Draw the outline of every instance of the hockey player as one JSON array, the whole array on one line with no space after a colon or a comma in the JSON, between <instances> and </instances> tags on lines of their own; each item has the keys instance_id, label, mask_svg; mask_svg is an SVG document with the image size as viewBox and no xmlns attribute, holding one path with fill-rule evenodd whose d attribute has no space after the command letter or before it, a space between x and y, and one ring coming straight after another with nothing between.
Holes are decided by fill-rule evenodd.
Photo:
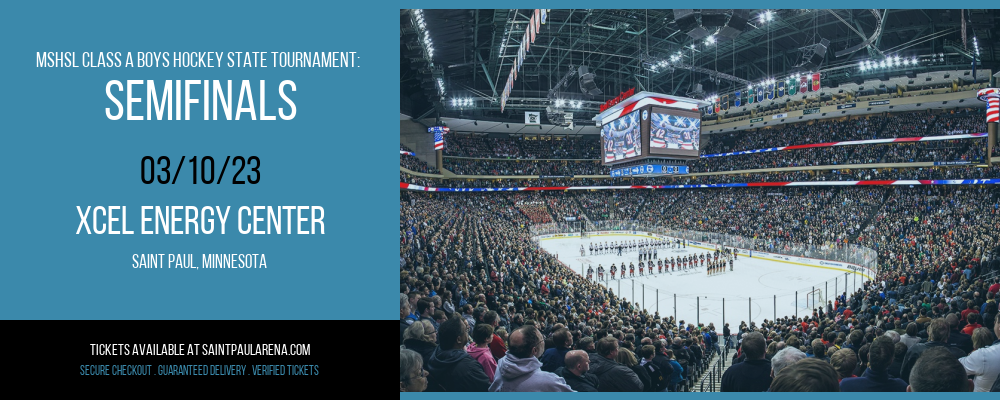
<instances>
[{"instance_id":1,"label":"hockey player","mask_svg":"<svg viewBox=\"0 0 1000 400\"><path fill-rule=\"evenodd\" d=\"M729 263L730 267L730 271L733 271L733 260L730 260Z\"/></svg>"},{"instance_id":2,"label":"hockey player","mask_svg":"<svg viewBox=\"0 0 1000 400\"><path fill-rule=\"evenodd\" d=\"M612 280L615 279L616 274L617 272L617 268L615 264L611 264L613 265L610 268L610 276Z\"/></svg>"},{"instance_id":3,"label":"hockey player","mask_svg":"<svg viewBox=\"0 0 1000 400\"><path fill-rule=\"evenodd\" d=\"M592 243L590 243L589 247L590 255L593 256L594 254L594 244Z\"/></svg>"},{"instance_id":4,"label":"hockey player","mask_svg":"<svg viewBox=\"0 0 1000 400\"><path fill-rule=\"evenodd\" d=\"M600 263L597 271L598 273L598 280L603 280L604 278L604 269L602 265Z\"/></svg>"},{"instance_id":5,"label":"hockey player","mask_svg":"<svg viewBox=\"0 0 1000 400\"><path fill-rule=\"evenodd\" d=\"M583 245L581 244L580 252L582 257L586 256L585 249Z\"/></svg>"},{"instance_id":6,"label":"hockey player","mask_svg":"<svg viewBox=\"0 0 1000 400\"><path fill-rule=\"evenodd\" d=\"M639 266L638 264L639 272L640 276L643 276L643 270L645 266L643 262L641 261L639 261Z\"/></svg>"},{"instance_id":7,"label":"hockey player","mask_svg":"<svg viewBox=\"0 0 1000 400\"><path fill-rule=\"evenodd\" d=\"M593 270L592 266L589 266L587 274L587 279L590 280L592 279L594 270Z\"/></svg>"},{"instance_id":8,"label":"hockey player","mask_svg":"<svg viewBox=\"0 0 1000 400\"><path fill-rule=\"evenodd\" d=\"M653 266L653 261L648 261L647 266L649 275L651 275L653 274L652 270Z\"/></svg>"},{"instance_id":9,"label":"hockey player","mask_svg":"<svg viewBox=\"0 0 1000 400\"><path fill-rule=\"evenodd\" d=\"M621 256L622 254L623 244L618 244L617 246L618 256Z\"/></svg>"},{"instance_id":10,"label":"hockey player","mask_svg":"<svg viewBox=\"0 0 1000 400\"><path fill-rule=\"evenodd\" d=\"M620 279L624 279L626 271L626 269L624 264L623 262L621 269Z\"/></svg>"},{"instance_id":11,"label":"hockey player","mask_svg":"<svg viewBox=\"0 0 1000 400\"><path fill-rule=\"evenodd\" d=\"M657 252L656 248L654 246L653 253L653 259L658 259Z\"/></svg>"},{"instance_id":12,"label":"hockey player","mask_svg":"<svg viewBox=\"0 0 1000 400\"><path fill-rule=\"evenodd\" d=\"M657 263L658 273L662 273L664 264L663 265L663 260L657 260Z\"/></svg>"}]
</instances>

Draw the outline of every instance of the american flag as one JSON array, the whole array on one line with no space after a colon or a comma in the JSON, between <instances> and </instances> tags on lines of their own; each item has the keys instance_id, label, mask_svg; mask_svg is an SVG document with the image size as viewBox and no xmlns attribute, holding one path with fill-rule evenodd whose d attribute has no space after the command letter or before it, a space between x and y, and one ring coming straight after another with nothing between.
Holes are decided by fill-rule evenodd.
<instances>
[{"instance_id":1,"label":"american flag","mask_svg":"<svg viewBox=\"0 0 1000 400\"><path fill-rule=\"evenodd\" d=\"M438 131L437 131L435 132L434 133L434 149L437 150L443 150L444 148L444 141L442 132Z\"/></svg>"}]
</instances>

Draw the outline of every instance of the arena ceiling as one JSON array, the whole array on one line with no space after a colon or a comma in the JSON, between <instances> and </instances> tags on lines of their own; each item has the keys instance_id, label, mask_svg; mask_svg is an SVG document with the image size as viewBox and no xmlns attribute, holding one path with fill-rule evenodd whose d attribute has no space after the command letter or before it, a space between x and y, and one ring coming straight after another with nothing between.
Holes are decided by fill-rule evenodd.
<instances>
[{"instance_id":1,"label":"arena ceiling","mask_svg":"<svg viewBox=\"0 0 1000 400\"><path fill-rule=\"evenodd\" d=\"M557 98L571 100L565 108L581 123L593 117L601 103L630 88L700 98L771 78L778 78L798 72L822 71L824 87L857 78L859 61L921 57L920 67L884 71L885 76L971 67L975 55L974 42L979 44L978 68L997 69L997 10L760 10L637 10L599 9L551 10L527 53L503 113L500 109L500 97L533 10L518 9L478 10L400 10L401 113L417 118L444 117L499 121L524 121L524 111L543 111ZM601 95L591 95L581 91L579 66L587 67ZM565 85L550 93L569 74ZM825 53L817 45L829 41Z\"/></svg>"}]
</instances>

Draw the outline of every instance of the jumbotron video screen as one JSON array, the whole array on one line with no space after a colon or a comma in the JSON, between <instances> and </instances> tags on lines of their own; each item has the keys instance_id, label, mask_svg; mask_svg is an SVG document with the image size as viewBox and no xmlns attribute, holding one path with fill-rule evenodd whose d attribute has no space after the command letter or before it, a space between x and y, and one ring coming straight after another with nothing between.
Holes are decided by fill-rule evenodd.
<instances>
[{"instance_id":1,"label":"jumbotron video screen","mask_svg":"<svg viewBox=\"0 0 1000 400\"><path fill-rule=\"evenodd\" d=\"M650 111L651 117L650 121L649 150L650 155L667 155L695 157L699 157L700 127L701 118L700 113L677 110L671 110L653 107Z\"/></svg>"},{"instance_id":2,"label":"jumbotron video screen","mask_svg":"<svg viewBox=\"0 0 1000 400\"><path fill-rule=\"evenodd\" d=\"M640 110L636 110L602 126L602 143L604 151L604 163L611 163L622 160L634 158L642 156L641 127L639 119Z\"/></svg>"}]
</instances>

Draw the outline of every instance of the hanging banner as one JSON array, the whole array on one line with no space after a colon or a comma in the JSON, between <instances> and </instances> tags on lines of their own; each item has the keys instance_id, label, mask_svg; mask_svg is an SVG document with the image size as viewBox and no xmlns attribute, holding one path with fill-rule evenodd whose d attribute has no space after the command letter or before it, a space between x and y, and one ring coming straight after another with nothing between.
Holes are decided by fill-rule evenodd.
<instances>
[{"instance_id":1,"label":"hanging banner","mask_svg":"<svg viewBox=\"0 0 1000 400\"><path fill-rule=\"evenodd\" d=\"M777 83L777 97L783 97L785 94L785 81L781 81Z\"/></svg>"},{"instance_id":2,"label":"hanging banner","mask_svg":"<svg viewBox=\"0 0 1000 400\"><path fill-rule=\"evenodd\" d=\"M801 76L800 79L799 92L803 93L804 94L808 91L807 78L806 76Z\"/></svg>"},{"instance_id":3,"label":"hanging banner","mask_svg":"<svg viewBox=\"0 0 1000 400\"><path fill-rule=\"evenodd\" d=\"M819 91L821 86L820 83L820 73L816 73L812 75L813 84L812 85L812 90L815 91Z\"/></svg>"},{"instance_id":4,"label":"hanging banner","mask_svg":"<svg viewBox=\"0 0 1000 400\"><path fill-rule=\"evenodd\" d=\"M764 88L762 87L757 89L757 99L756 99L758 103L763 102L764 98Z\"/></svg>"},{"instance_id":5,"label":"hanging banner","mask_svg":"<svg viewBox=\"0 0 1000 400\"><path fill-rule=\"evenodd\" d=\"M736 107L740 107L741 105L741 91L736 91L735 93L734 102L734 106Z\"/></svg>"},{"instance_id":6,"label":"hanging banner","mask_svg":"<svg viewBox=\"0 0 1000 400\"><path fill-rule=\"evenodd\" d=\"M790 95L794 95L798 92L798 87L795 83L795 82L790 79L789 81L788 88L788 94Z\"/></svg>"},{"instance_id":7,"label":"hanging banner","mask_svg":"<svg viewBox=\"0 0 1000 400\"><path fill-rule=\"evenodd\" d=\"M748 89L748 94L747 103L749 104L753 104L755 101L755 94L753 88L749 88L751 89Z\"/></svg>"},{"instance_id":8,"label":"hanging banner","mask_svg":"<svg viewBox=\"0 0 1000 400\"><path fill-rule=\"evenodd\" d=\"M540 11L541 19L540 23L542 24L546 24L547 22L547 9L541 9Z\"/></svg>"},{"instance_id":9,"label":"hanging banner","mask_svg":"<svg viewBox=\"0 0 1000 400\"><path fill-rule=\"evenodd\" d=\"M720 111L720 103L719 99L716 99L712 102L714 102L714 111L715 113L719 113Z\"/></svg>"},{"instance_id":10,"label":"hanging banner","mask_svg":"<svg viewBox=\"0 0 1000 400\"><path fill-rule=\"evenodd\" d=\"M534 32L538 32L540 28L540 17L541 19L540 11L539 9L535 9L533 16L534 26Z\"/></svg>"},{"instance_id":11,"label":"hanging banner","mask_svg":"<svg viewBox=\"0 0 1000 400\"><path fill-rule=\"evenodd\" d=\"M772 100L774 99L774 95L775 85L771 83L767 85L765 95L767 100Z\"/></svg>"},{"instance_id":12,"label":"hanging banner","mask_svg":"<svg viewBox=\"0 0 1000 400\"><path fill-rule=\"evenodd\" d=\"M525 125L540 125L540 112L532 112L528 111L530 112L525 112Z\"/></svg>"}]
</instances>

